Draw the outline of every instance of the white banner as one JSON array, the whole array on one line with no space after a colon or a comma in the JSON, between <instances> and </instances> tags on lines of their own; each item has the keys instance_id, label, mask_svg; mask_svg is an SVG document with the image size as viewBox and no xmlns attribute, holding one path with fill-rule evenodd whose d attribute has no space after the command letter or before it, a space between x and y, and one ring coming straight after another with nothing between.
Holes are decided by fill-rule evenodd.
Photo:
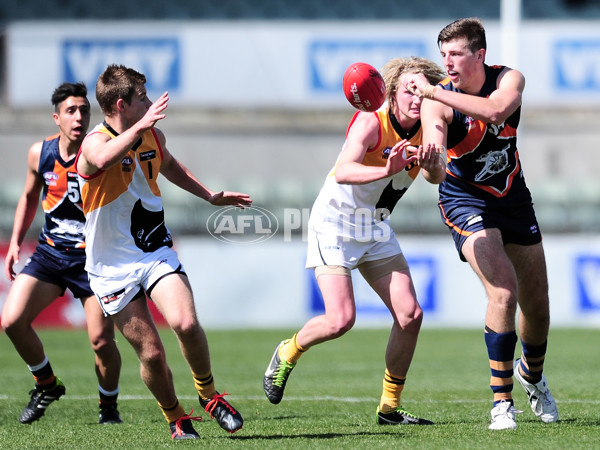
<instances>
[{"instance_id":1,"label":"white banner","mask_svg":"<svg viewBox=\"0 0 600 450\"><path fill-rule=\"evenodd\" d=\"M341 81L344 70L353 61L366 61L379 68L392 57L414 55L427 57L442 64L436 41L438 33L447 21L323 22L168 22L53 22L17 22L8 25L6 33L7 55L6 65L8 102L14 108L47 107L52 90L63 81L84 81L89 87L91 100L98 75L111 63L125 64L143 72L148 78L147 86L152 99L167 89L178 106L238 108L243 107L324 108L349 107L341 91ZM598 22L526 22L519 31L518 67L527 77L526 99L527 105L594 104L600 103L600 27ZM502 43L499 21L484 22L487 30L488 48L487 63L501 65Z\"/></svg>"},{"instance_id":2,"label":"white banner","mask_svg":"<svg viewBox=\"0 0 600 450\"><path fill-rule=\"evenodd\" d=\"M271 239L255 244L233 244L211 239L194 239L188 238L176 240L176 247L192 284L201 322L208 328L255 327L263 328L298 327L311 317L322 312L322 304L314 279L314 273L304 268L306 244L299 239L286 243L281 235L276 235ZM450 236L398 237L410 266L419 301L424 311L423 327L468 327L483 328L487 299L481 283L466 263L460 261ZM600 236L546 236L544 240L550 286L551 320L553 327L571 327L600 326ZM391 319L387 309L358 273L353 273L357 308L356 326L390 326Z\"/></svg>"}]
</instances>

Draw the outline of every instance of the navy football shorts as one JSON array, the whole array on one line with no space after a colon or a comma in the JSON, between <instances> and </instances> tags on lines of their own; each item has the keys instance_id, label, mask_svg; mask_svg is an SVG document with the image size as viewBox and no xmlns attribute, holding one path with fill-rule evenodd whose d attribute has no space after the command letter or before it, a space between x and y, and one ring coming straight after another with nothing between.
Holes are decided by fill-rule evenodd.
<instances>
[{"instance_id":1,"label":"navy football shorts","mask_svg":"<svg viewBox=\"0 0 600 450\"><path fill-rule=\"evenodd\" d=\"M542 239L541 233L532 204L512 206L504 208L482 208L470 205L456 206L448 211L444 210L444 205L440 204L440 211L444 222L450 229L457 250L462 261L466 261L461 250L463 244L470 235L480 230L496 228L500 230L504 245L509 243L526 246L538 244Z\"/></svg>"},{"instance_id":2,"label":"navy football shorts","mask_svg":"<svg viewBox=\"0 0 600 450\"><path fill-rule=\"evenodd\" d=\"M86 263L84 258L73 261L57 258L49 253L42 250L38 246L31 257L26 263L21 273L27 274L41 281L47 282L59 286L62 290L62 295L67 288L70 290L75 298L82 299L93 295L89 282L88 275L84 268Z\"/></svg>"}]
</instances>

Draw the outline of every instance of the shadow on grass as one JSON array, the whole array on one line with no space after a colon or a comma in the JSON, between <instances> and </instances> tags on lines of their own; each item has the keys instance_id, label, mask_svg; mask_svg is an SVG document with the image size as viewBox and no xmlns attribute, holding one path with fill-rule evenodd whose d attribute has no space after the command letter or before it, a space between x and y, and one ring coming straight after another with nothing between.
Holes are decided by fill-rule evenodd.
<instances>
[{"instance_id":1,"label":"shadow on grass","mask_svg":"<svg viewBox=\"0 0 600 450\"><path fill-rule=\"evenodd\" d=\"M243 436L231 436L231 439L236 440L257 440L261 439L268 440L278 440L301 439L334 439L346 437L375 436L380 436L390 434L383 432L351 432L347 433L310 433L292 434L286 435L282 434Z\"/></svg>"}]
</instances>

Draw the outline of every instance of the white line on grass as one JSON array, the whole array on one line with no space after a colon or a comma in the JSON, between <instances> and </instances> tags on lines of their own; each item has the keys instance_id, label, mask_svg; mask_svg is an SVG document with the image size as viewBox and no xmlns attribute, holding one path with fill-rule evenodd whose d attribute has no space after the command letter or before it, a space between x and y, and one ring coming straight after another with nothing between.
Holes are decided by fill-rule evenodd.
<instances>
[{"instance_id":1,"label":"white line on grass","mask_svg":"<svg viewBox=\"0 0 600 450\"><path fill-rule=\"evenodd\" d=\"M289 401L311 402L318 401L328 401L348 403L370 403L378 399L369 397L344 397L322 396L286 396L284 400ZM457 403L468 404L489 402L489 399L454 399L442 401L431 399L429 400L419 400L419 403ZM561 400L556 399L557 404L600 404L600 400L567 399ZM119 396L119 401L128 400L154 400L154 397L147 395L128 395L124 394ZM98 399L97 395L66 395L64 399L88 401ZM238 400L253 400L251 401L263 400L267 401L264 396L244 396L234 395L232 397ZM19 400L23 396L17 396L0 394L0 399L5 400ZM177 397L182 400L197 400L198 396L180 395Z\"/></svg>"}]
</instances>

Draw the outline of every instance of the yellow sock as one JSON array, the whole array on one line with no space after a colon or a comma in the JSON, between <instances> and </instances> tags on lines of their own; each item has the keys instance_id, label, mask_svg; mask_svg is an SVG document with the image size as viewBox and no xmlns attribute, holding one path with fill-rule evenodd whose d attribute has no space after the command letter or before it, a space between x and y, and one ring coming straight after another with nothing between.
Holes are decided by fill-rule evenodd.
<instances>
[{"instance_id":1,"label":"yellow sock","mask_svg":"<svg viewBox=\"0 0 600 450\"><path fill-rule=\"evenodd\" d=\"M297 342L297 332L292 338L288 340L280 347L279 352L279 356L286 361L291 364L295 364L297 361L307 349L302 348Z\"/></svg>"},{"instance_id":2,"label":"yellow sock","mask_svg":"<svg viewBox=\"0 0 600 450\"><path fill-rule=\"evenodd\" d=\"M182 405L176 400L174 404L170 407L166 407L158 403L159 407L161 408L162 412L168 423L174 422L181 417L186 415L185 411Z\"/></svg>"},{"instance_id":3,"label":"yellow sock","mask_svg":"<svg viewBox=\"0 0 600 450\"><path fill-rule=\"evenodd\" d=\"M215 396L217 392L215 386L213 377L211 372L207 372L209 373L199 375L197 374L193 374L195 385L199 395L203 399L209 399Z\"/></svg>"},{"instance_id":4,"label":"yellow sock","mask_svg":"<svg viewBox=\"0 0 600 450\"><path fill-rule=\"evenodd\" d=\"M379 407L381 412L385 413L389 413L396 410L401 404L401 394L403 390L406 378L393 375L386 368L383 380L383 389Z\"/></svg>"}]
</instances>

